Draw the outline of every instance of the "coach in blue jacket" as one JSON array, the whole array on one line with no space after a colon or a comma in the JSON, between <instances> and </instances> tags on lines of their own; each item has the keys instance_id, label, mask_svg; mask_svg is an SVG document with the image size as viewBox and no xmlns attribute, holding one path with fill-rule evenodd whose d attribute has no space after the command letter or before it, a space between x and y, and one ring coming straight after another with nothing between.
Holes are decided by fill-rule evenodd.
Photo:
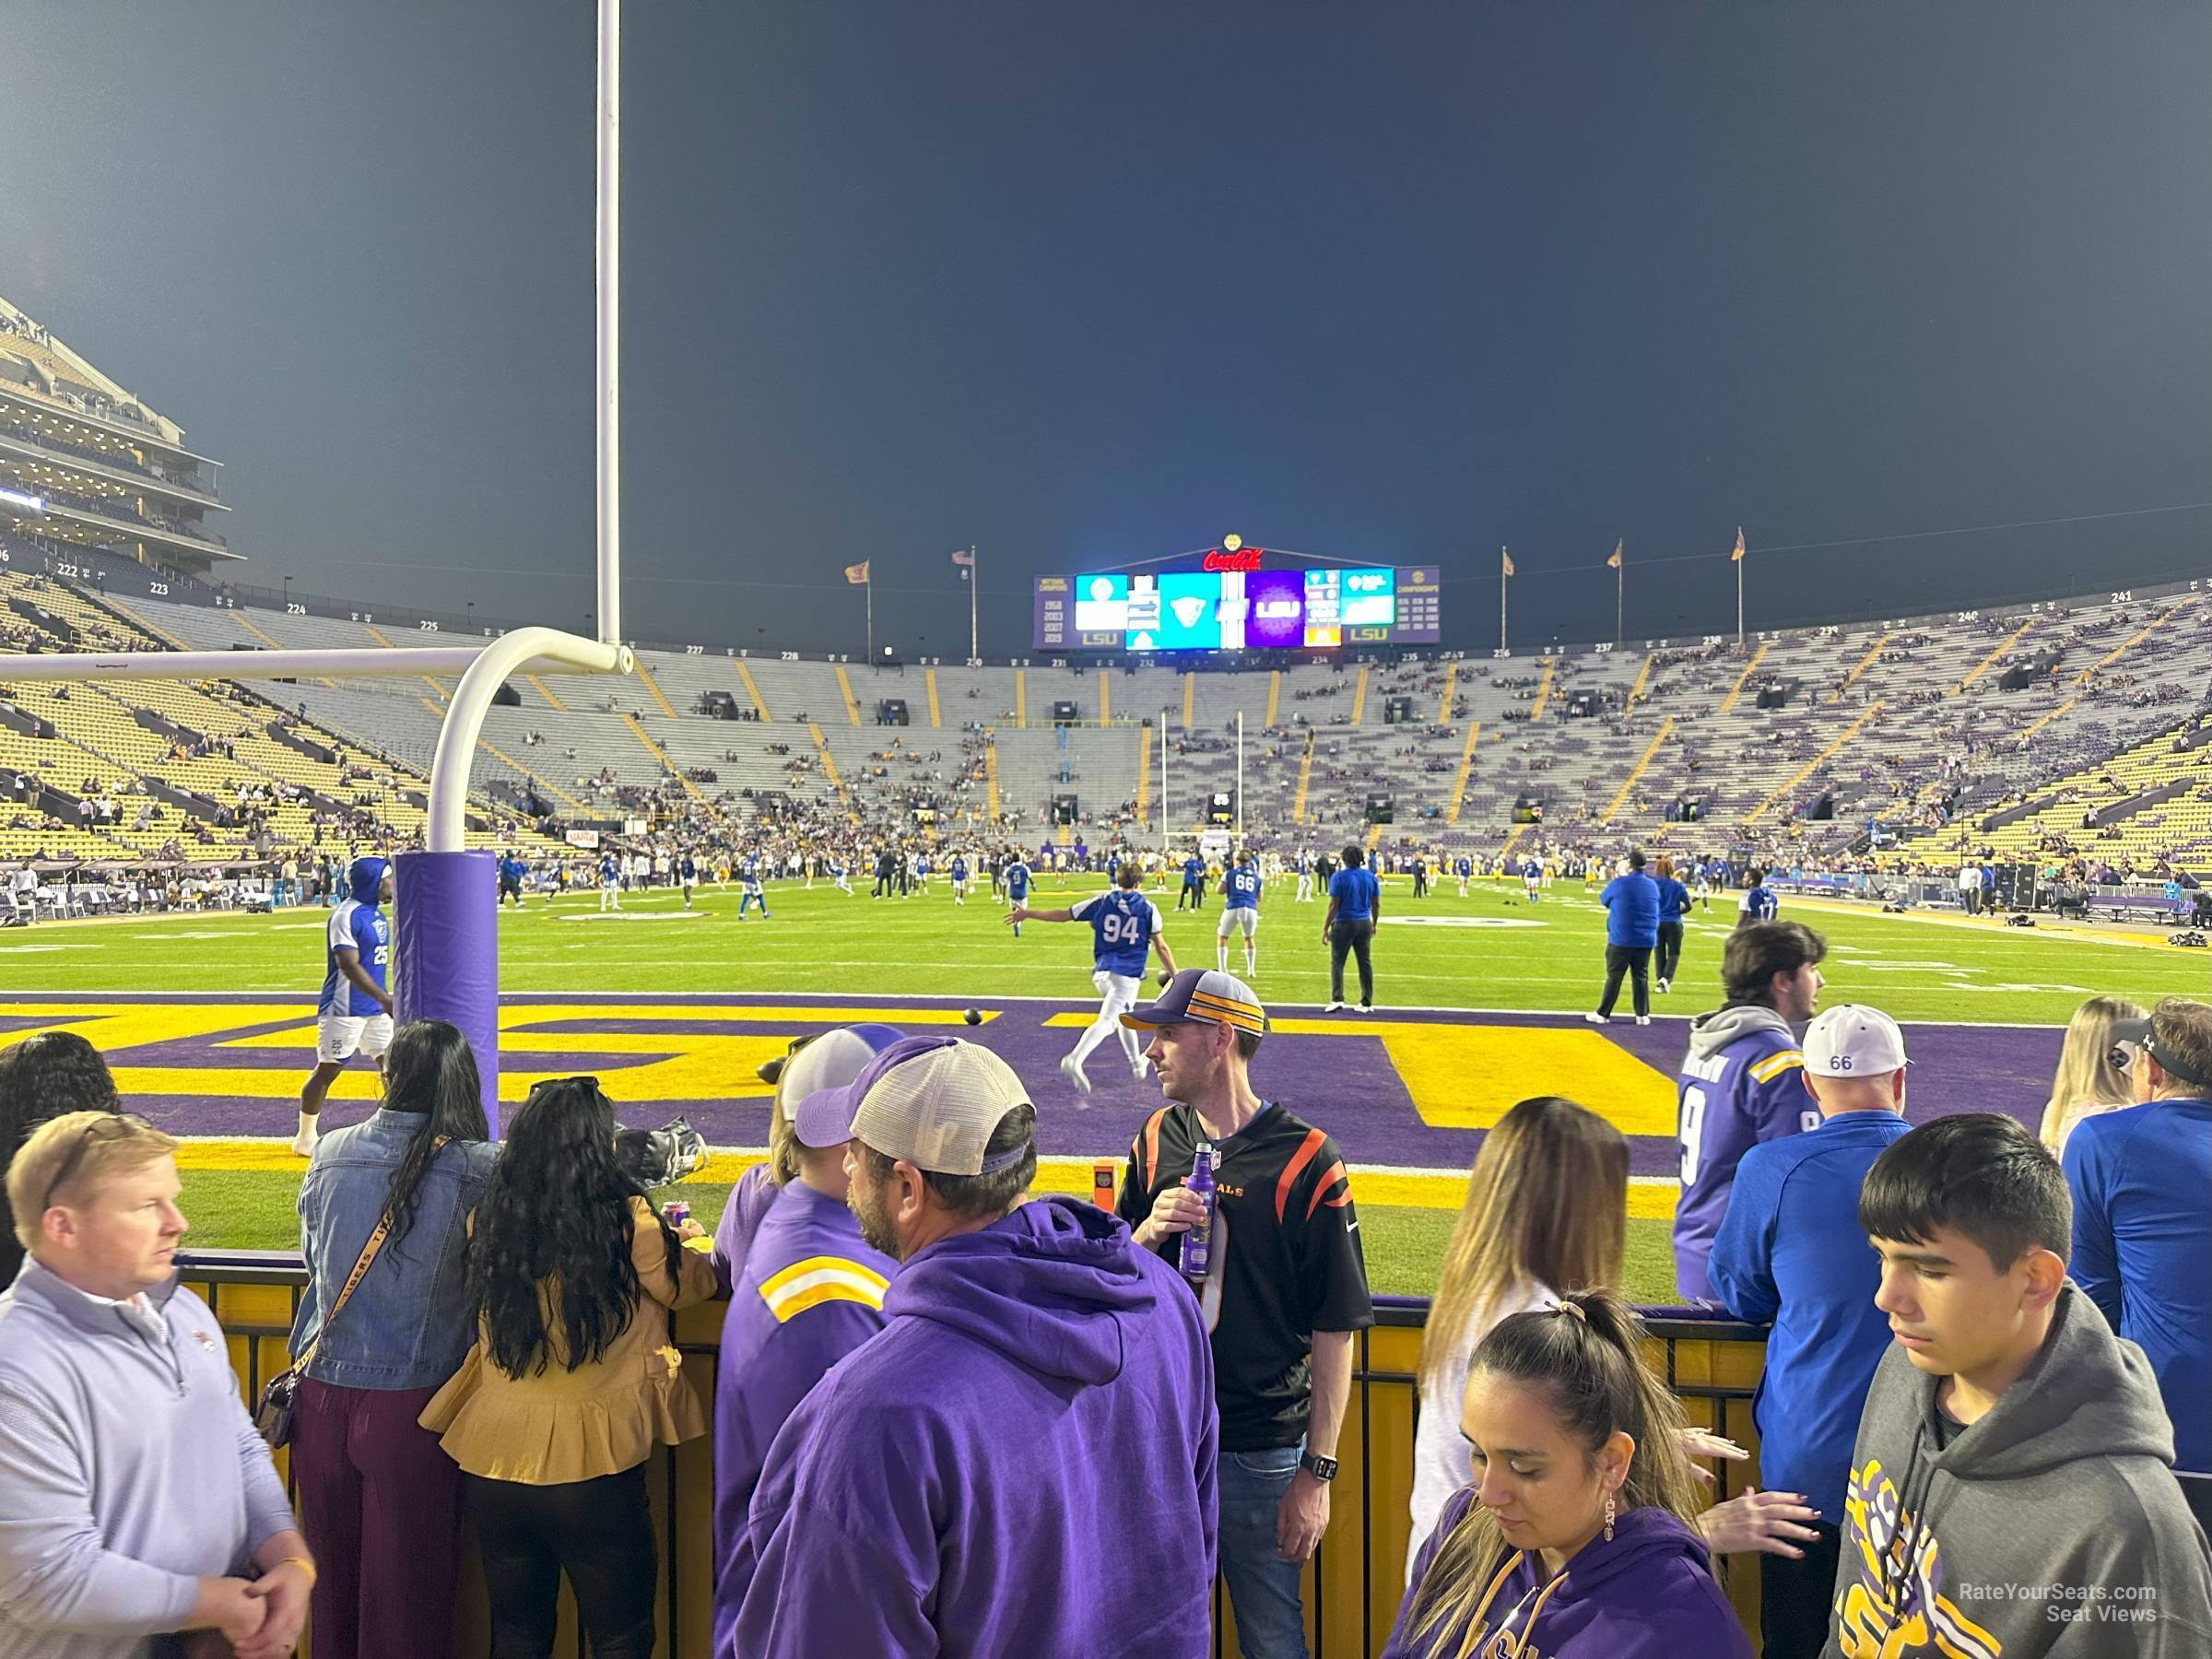
<instances>
[{"instance_id":1,"label":"coach in blue jacket","mask_svg":"<svg viewBox=\"0 0 2212 1659\"><path fill-rule=\"evenodd\" d=\"M1659 887L1644 871L1645 856L1640 849L1630 853L1627 871L1612 879L1599 894L1607 913L1606 978L1599 1009L1584 1017L1594 1024L1607 1024L1617 1001L1624 973L1632 975L1634 1009L1637 1025L1650 1024L1650 967L1658 938Z\"/></svg>"},{"instance_id":2,"label":"coach in blue jacket","mask_svg":"<svg viewBox=\"0 0 2212 1659\"><path fill-rule=\"evenodd\" d=\"M1788 1535L1804 1540L1803 1548L1761 1555L1761 1625L1768 1659L1815 1659L1826 1643L1851 1453L1874 1371L1891 1341L1887 1315L1874 1303L1881 1275L1878 1257L1859 1246L1858 1196L1866 1173L1882 1152L1909 1131L1903 1116L1907 1061L1901 1030L1886 1014L1864 1006L1843 1005L1822 1013L1806 1031L1802 1080L1821 1112L1817 1128L1754 1146L1743 1155L1707 1268L1713 1292L1737 1318L1773 1324L1753 1416L1760 1432L1760 1467L1770 1488L1813 1508Z\"/></svg>"}]
</instances>

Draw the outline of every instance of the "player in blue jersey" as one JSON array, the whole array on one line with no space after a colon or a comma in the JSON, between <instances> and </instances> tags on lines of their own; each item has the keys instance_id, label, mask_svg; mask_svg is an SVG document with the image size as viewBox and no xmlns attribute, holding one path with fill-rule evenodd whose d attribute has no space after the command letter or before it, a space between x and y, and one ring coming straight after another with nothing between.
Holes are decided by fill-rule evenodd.
<instances>
[{"instance_id":1,"label":"player in blue jersey","mask_svg":"<svg viewBox=\"0 0 2212 1659\"><path fill-rule=\"evenodd\" d=\"M1137 889L1142 878L1142 868L1134 858L1124 860L1115 873L1115 887L1067 908L1036 912L1017 904L1006 919L1017 930L1022 921L1089 922L1094 933L1094 984L1101 998L1100 1013L1061 1065L1061 1073L1080 1094L1089 1094L1091 1086L1081 1063L1111 1035L1120 1039L1134 1079L1141 1081L1149 1070L1135 1032L1120 1025L1121 1014L1135 1006L1149 949L1158 951L1166 978L1176 972L1174 956L1159 928L1159 912Z\"/></svg>"},{"instance_id":2,"label":"player in blue jersey","mask_svg":"<svg viewBox=\"0 0 2212 1659\"><path fill-rule=\"evenodd\" d=\"M969 878L969 866L964 854L957 853L951 856L948 872L954 904L964 905Z\"/></svg>"},{"instance_id":3,"label":"player in blue jersey","mask_svg":"<svg viewBox=\"0 0 2212 1659\"><path fill-rule=\"evenodd\" d=\"M1474 872L1473 861L1464 853L1454 861L1453 873L1457 880L1458 896L1464 899L1468 896L1468 883Z\"/></svg>"},{"instance_id":4,"label":"player in blue jersey","mask_svg":"<svg viewBox=\"0 0 2212 1659\"><path fill-rule=\"evenodd\" d=\"M1261 878L1256 858L1248 849L1230 865L1223 884L1224 907L1217 927L1217 967L1225 973L1228 969L1229 936L1233 929L1241 930L1246 979L1253 977L1256 969L1256 931Z\"/></svg>"},{"instance_id":5,"label":"player in blue jersey","mask_svg":"<svg viewBox=\"0 0 2212 1659\"><path fill-rule=\"evenodd\" d=\"M849 897L854 896L851 886L847 870L841 859L834 855L825 858L825 868L836 888Z\"/></svg>"},{"instance_id":6,"label":"player in blue jersey","mask_svg":"<svg viewBox=\"0 0 2212 1659\"><path fill-rule=\"evenodd\" d=\"M749 907L757 904L763 918L769 920L771 913L765 900L759 859L748 853L744 858L741 868L741 900L738 920L743 921Z\"/></svg>"},{"instance_id":7,"label":"player in blue jersey","mask_svg":"<svg viewBox=\"0 0 2212 1659\"><path fill-rule=\"evenodd\" d=\"M1182 878L1176 909L1180 912L1188 904L1191 910L1203 912L1206 865L1203 857L1194 853L1183 862L1182 868Z\"/></svg>"},{"instance_id":8,"label":"player in blue jersey","mask_svg":"<svg viewBox=\"0 0 2212 1659\"><path fill-rule=\"evenodd\" d=\"M1791 1027L1813 1018L1824 982L1818 967L1827 949L1822 936L1799 923L1762 923L1740 927L1727 937L1722 963L1725 1001L1720 1009L1692 1020L1689 1047L1679 1076L1677 1129L1680 1190L1673 1229L1678 1290L1689 1301L1714 1301L1706 1263L1729 1203L1737 1164L1749 1147L1817 1126L1820 1119L1802 1087L1804 1054Z\"/></svg>"},{"instance_id":9,"label":"player in blue jersey","mask_svg":"<svg viewBox=\"0 0 2212 1659\"><path fill-rule=\"evenodd\" d=\"M1033 873L1027 862L1017 852L1002 868L1001 877L1010 908L1018 909L1026 905ZM1014 936L1018 937L1021 932L1018 921L1013 925Z\"/></svg>"},{"instance_id":10,"label":"player in blue jersey","mask_svg":"<svg viewBox=\"0 0 2212 1659\"><path fill-rule=\"evenodd\" d=\"M1779 907L1778 896L1764 885L1767 872L1761 868L1753 868L1748 873L1748 885L1741 899L1736 924L1739 929L1755 924L1773 922L1777 918Z\"/></svg>"},{"instance_id":11,"label":"player in blue jersey","mask_svg":"<svg viewBox=\"0 0 2212 1659\"><path fill-rule=\"evenodd\" d=\"M1658 941L1653 964L1656 993L1666 994L1678 970L1685 921L1690 903L1688 888L1677 877L1672 859L1664 855L1656 860L1653 873L1659 895Z\"/></svg>"},{"instance_id":12,"label":"player in blue jersey","mask_svg":"<svg viewBox=\"0 0 2212 1659\"><path fill-rule=\"evenodd\" d=\"M317 1065L301 1090L299 1121L292 1149L301 1157L312 1157L318 1135L318 1117L331 1085L357 1052L368 1055L382 1071L382 1056L392 1039L394 1000L386 987L391 936L389 923L378 906L392 900L392 865L379 855L356 858L347 871L350 896L331 911L326 926L325 974L317 1004Z\"/></svg>"},{"instance_id":13,"label":"player in blue jersey","mask_svg":"<svg viewBox=\"0 0 2212 1659\"><path fill-rule=\"evenodd\" d=\"M693 891L697 877L697 866L691 854L688 851L678 854L675 862L675 873L682 889L684 911L693 910Z\"/></svg>"},{"instance_id":14,"label":"player in blue jersey","mask_svg":"<svg viewBox=\"0 0 2212 1659\"><path fill-rule=\"evenodd\" d=\"M1297 854L1296 865L1297 885L1293 902L1311 902L1314 900L1314 862L1310 851L1302 850Z\"/></svg>"},{"instance_id":15,"label":"player in blue jersey","mask_svg":"<svg viewBox=\"0 0 2212 1659\"><path fill-rule=\"evenodd\" d=\"M502 904L511 899L518 909L523 907L523 884L527 869L511 848L499 853L496 865L498 879L498 902Z\"/></svg>"},{"instance_id":16,"label":"player in blue jersey","mask_svg":"<svg viewBox=\"0 0 2212 1659\"><path fill-rule=\"evenodd\" d=\"M1539 903L1543 877L1543 865L1537 858L1532 855L1524 860L1521 869L1527 901L1532 904Z\"/></svg>"}]
</instances>

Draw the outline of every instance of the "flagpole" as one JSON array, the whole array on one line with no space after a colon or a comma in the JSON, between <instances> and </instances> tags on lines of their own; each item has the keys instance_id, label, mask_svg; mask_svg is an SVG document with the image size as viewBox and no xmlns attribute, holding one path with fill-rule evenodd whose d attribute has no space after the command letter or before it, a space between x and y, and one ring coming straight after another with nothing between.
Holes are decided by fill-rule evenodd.
<instances>
[{"instance_id":1,"label":"flagpole","mask_svg":"<svg viewBox=\"0 0 2212 1659\"><path fill-rule=\"evenodd\" d=\"M1739 525L1736 555L1735 560L1736 576L1739 655L1745 644L1744 568L1745 560L1742 531Z\"/></svg>"},{"instance_id":2,"label":"flagpole","mask_svg":"<svg viewBox=\"0 0 2212 1659\"><path fill-rule=\"evenodd\" d=\"M874 659L873 651L873 625L872 618L873 606L872 571L869 580L863 581L865 593L866 639L865 660L872 666Z\"/></svg>"},{"instance_id":3,"label":"flagpole","mask_svg":"<svg viewBox=\"0 0 2212 1659\"><path fill-rule=\"evenodd\" d=\"M1624 635L1623 619L1625 612L1625 559L1615 565L1617 575L1617 617L1616 645L1617 651L1622 642ZM1620 553L1617 547L1617 559L1620 559Z\"/></svg>"},{"instance_id":4,"label":"flagpole","mask_svg":"<svg viewBox=\"0 0 2212 1659\"><path fill-rule=\"evenodd\" d=\"M1510 577L1505 569L1505 563L1509 550L1501 545L1500 613L1500 652L1504 652L1507 647L1507 592Z\"/></svg>"},{"instance_id":5,"label":"flagpole","mask_svg":"<svg viewBox=\"0 0 2212 1659\"><path fill-rule=\"evenodd\" d=\"M980 662L977 593L980 580L976 564L976 547L971 544L967 571L968 582L971 589L971 660Z\"/></svg>"}]
</instances>

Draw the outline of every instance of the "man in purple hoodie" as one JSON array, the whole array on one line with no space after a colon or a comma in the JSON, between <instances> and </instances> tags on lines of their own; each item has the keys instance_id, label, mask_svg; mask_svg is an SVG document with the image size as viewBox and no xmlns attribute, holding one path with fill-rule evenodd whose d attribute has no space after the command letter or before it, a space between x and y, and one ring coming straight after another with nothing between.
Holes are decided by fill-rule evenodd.
<instances>
[{"instance_id":1,"label":"man in purple hoodie","mask_svg":"<svg viewBox=\"0 0 2212 1659\"><path fill-rule=\"evenodd\" d=\"M735 1626L735 1650L749 1656L1051 1654L1114 1651L1193 1659L1210 1653L1218 1439L1210 1349L1195 1300L1117 1218L1074 1199L1025 1200L1036 1169L1035 1111L1018 1077L991 1051L952 1038L908 1038L884 1051L850 1088L849 1200L867 1243L902 1264L882 1299L886 1328L842 1359L796 1408L772 1443L730 1571L747 1582Z\"/></svg>"}]
</instances>

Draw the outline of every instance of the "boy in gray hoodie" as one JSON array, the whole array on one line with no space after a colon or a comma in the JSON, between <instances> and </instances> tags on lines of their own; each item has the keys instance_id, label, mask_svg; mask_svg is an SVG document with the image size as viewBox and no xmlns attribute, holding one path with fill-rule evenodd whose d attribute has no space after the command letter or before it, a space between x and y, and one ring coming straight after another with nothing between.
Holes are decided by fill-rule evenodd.
<instances>
[{"instance_id":1,"label":"boy in gray hoodie","mask_svg":"<svg viewBox=\"0 0 2212 1659\"><path fill-rule=\"evenodd\" d=\"M2212 1557L2172 1475L2173 1434L2147 1361L2064 1276L2071 1235L2070 1198L2057 1161L2012 1117L1997 1113L1963 1113L1936 1120L1901 1137L1875 1162L1861 1190L1859 1218L1882 1263L1877 1300L1896 1339L1878 1365L1856 1436L1845 1507L1829 1659L2194 1659L2212 1652Z\"/></svg>"}]
</instances>

